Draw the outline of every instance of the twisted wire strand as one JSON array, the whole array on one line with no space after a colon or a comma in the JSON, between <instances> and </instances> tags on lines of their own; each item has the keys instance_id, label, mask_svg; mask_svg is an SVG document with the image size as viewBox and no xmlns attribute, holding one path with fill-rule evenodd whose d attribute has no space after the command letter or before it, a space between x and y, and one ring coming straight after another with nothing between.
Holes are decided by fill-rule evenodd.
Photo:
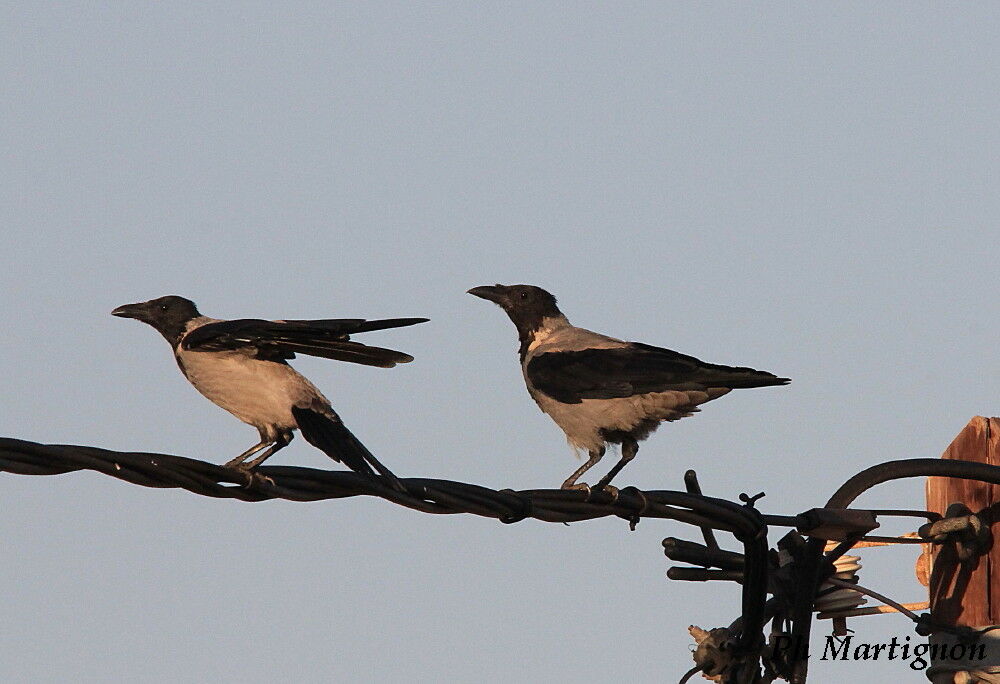
<instances>
[{"instance_id":1,"label":"twisted wire strand","mask_svg":"<svg viewBox=\"0 0 1000 684\"><path fill-rule=\"evenodd\" d=\"M0 471L26 475L55 475L84 470L96 471L140 486L160 488L181 488L199 495L251 502L278 499L304 502L360 496L375 496L412 509L433 514L470 514L497 519L508 523L530 518L548 522L573 522L611 516L632 520L645 517L667 519L723 531L737 532L741 525L739 506L725 500L673 491L641 491L630 487L621 490L617 496L601 491L587 492L567 490L495 490L473 484L429 478L401 478L406 493L396 491L381 480L348 471L331 471L295 466L261 466L251 474L187 457L159 453L114 451L90 446L39 443L10 438L0 438Z\"/></svg>"}]
</instances>

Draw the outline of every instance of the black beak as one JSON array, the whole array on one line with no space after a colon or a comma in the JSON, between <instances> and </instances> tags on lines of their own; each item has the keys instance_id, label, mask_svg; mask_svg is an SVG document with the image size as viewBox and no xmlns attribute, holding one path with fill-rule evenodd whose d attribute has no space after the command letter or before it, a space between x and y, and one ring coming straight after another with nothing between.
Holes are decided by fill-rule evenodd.
<instances>
[{"instance_id":1,"label":"black beak","mask_svg":"<svg viewBox=\"0 0 1000 684\"><path fill-rule=\"evenodd\" d=\"M481 286L475 287L467 291L468 293L496 304L500 306L504 306L509 302L508 295L509 288L499 284L492 286Z\"/></svg>"},{"instance_id":2,"label":"black beak","mask_svg":"<svg viewBox=\"0 0 1000 684\"><path fill-rule=\"evenodd\" d=\"M137 303L135 304L129 304L117 307L110 314L117 317L130 318L140 320L144 320L146 309L145 303Z\"/></svg>"}]
</instances>

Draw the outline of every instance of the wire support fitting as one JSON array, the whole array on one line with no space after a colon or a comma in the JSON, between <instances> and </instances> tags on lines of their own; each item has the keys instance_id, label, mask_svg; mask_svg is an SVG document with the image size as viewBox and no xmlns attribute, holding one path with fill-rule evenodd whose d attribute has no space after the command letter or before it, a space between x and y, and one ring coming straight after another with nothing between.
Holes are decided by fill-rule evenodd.
<instances>
[{"instance_id":1,"label":"wire support fitting","mask_svg":"<svg viewBox=\"0 0 1000 684\"><path fill-rule=\"evenodd\" d=\"M958 559L963 562L971 561L990 548L992 541L990 526L984 522L979 515L972 514L964 504L954 503L948 507L945 517L940 520L922 525L918 530L918 534L924 541L939 543L954 542Z\"/></svg>"}]
</instances>

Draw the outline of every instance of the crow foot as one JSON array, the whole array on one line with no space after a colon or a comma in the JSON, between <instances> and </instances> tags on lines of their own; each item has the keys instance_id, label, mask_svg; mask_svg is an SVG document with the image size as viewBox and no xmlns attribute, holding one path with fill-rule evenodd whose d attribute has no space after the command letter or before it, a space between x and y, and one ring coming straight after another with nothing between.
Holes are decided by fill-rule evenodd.
<instances>
[{"instance_id":1,"label":"crow foot","mask_svg":"<svg viewBox=\"0 0 1000 684\"><path fill-rule=\"evenodd\" d=\"M276 484L273 479L258 472L255 464L243 462L238 458L227 463L223 466L237 472L246 477L246 481L244 487L249 488L253 486L258 478L268 483L273 486Z\"/></svg>"},{"instance_id":2,"label":"crow foot","mask_svg":"<svg viewBox=\"0 0 1000 684\"><path fill-rule=\"evenodd\" d=\"M567 482L562 485L561 489L565 490L569 490L582 491L586 492L588 499L591 494L591 489L589 485L585 483L579 483L571 484Z\"/></svg>"}]
</instances>

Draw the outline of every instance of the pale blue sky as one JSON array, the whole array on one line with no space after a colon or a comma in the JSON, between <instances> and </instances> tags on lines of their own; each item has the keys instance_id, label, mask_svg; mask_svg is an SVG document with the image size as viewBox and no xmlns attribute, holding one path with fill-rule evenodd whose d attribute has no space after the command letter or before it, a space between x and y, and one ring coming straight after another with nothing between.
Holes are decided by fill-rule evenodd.
<instances>
[{"instance_id":1,"label":"pale blue sky","mask_svg":"<svg viewBox=\"0 0 1000 684\"><path fill-rule=\"evenodd\" d=\"M822 504L841 482L861 468L891 458L936 456L972 415L999 413L997 256L1000 10L994 4L608 3L120 3L13 3L0 7L2 321L0 435L172 453L224 462L254 442L257 434L196 394L180 376L162 339L146 326L108 316L120 304L170 293L186 295L217 317L430 316L431 324L371 335L370 340L414 353L415 363L387 371L306 358L296 364L327 394L358 436L400 475L450 478L497 487L557 487L577 464L561 433L528 399L517 368L515 331L500 311L464 290L492 282L529 282L551 289L576 324L726 363L764 368L794 378L790 387L737 392L654 434L620 479L643 488L681 488L683 471L695 467L708 494L728 497L764 490L763 510L791 514ZM1 475L4 619L0 625L0 680L14 682L193 681L673 681L691 665L686 625L727 625L739 610L737 587L667 582L660 538L699 534L668 522L644 521L633 534L620 519L561 525L422 515L375 499L247 505L131 486L94 473L47 478ZM909 549L867 552L862 581L901 600L921 600ZM901 667L813 663L816 682L923 679ZM881 507L921 507L924 485L917 481L882 488L860 503ZM912 633L902 617L856 620L859 639ZM330 461L299 438L274 461L328 468Z\"/></svg>"}]
</instances>

